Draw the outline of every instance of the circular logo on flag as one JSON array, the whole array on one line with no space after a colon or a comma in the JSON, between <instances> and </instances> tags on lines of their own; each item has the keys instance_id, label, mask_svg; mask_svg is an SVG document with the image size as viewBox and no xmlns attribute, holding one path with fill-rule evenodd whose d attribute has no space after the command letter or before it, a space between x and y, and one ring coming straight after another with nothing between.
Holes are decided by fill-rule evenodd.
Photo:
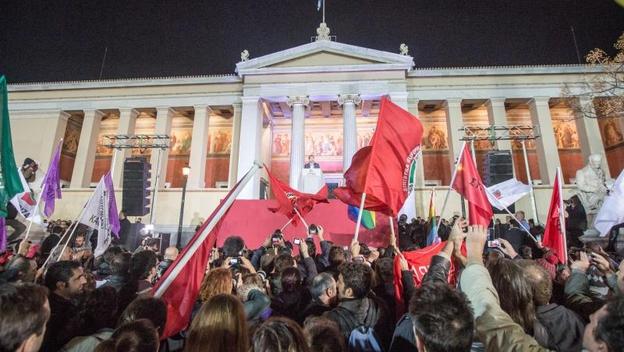
<instances>
[{"instance_id":1,"label":"circular logo on flag","mask_svg":"<svg viewBox=\"0 0 624 352\"><path fill-rule=\"evenodd\" d=\"M415 186L415 178L416 166L420 153L421 147L422 146L418 145L410 152L406 160L403 175L403 192L409 193Z\"/></svg>"}]
</instances>

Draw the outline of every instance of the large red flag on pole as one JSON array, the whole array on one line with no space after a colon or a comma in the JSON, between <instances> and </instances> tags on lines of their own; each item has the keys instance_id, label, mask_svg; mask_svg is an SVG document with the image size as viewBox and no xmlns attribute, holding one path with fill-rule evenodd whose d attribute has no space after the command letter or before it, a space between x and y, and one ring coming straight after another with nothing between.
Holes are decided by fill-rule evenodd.
<instances>
[{"instance_id":1,"label":"large red flag on pole","mask_svg":"<svg viewBox=\"0 0 624 352\"><path fill-rule=\"evenodd\" d=\"M256 163L230 191L200 228L195 234L184 249L153 288L154 296L163 299L167 306L167 321L161 338L167 338L174 335L185 328L189 323L192 310L198 296L201 284L203 280L209 257L216 241L217 226L237 196L257 171L259 166Z\"/></svg>"},{"instance_id":2,"label":"large red flag on pole","mask_svg":"<svg viewBox=\"0 0 624 352\"><path fill-rule=\"evenodd\" d=\"M420 155L423 126L418 118L384 97L381 101L381 105L376 128L370 146L360 149L353 157L351 166L345 174L346 186L334 190L334 194L345 203L360 207L362 199L364 199L364 208L368 210L379 211L391 216L396 216L402 207L408 195L410 183L413 182L413 176L417 159Z\"/></svg>"},{"instance_id":3,"label":"large red flag on pole","mask_svg":"<svg viewBox=\"0 0 624 352\"><path fill-rule=\"evenodd\" d=\"M274 212L278 212L288 217L296 225L298 221L298 214L302 217L309 213L317 203L328 203L328 189L326 184L315 194L310 194L297 191L279 180L271 173L266 165L264 167L268 174L271 188L274 196L278 203L278 207L268 209Z\"/></svg>"},{"instance_id":4,"label":"large red flag on pole","mask_svg":"<svg viewBox=\"0 0 624 352\"><path fill-rule=\"evenodd\" d=\"M543 245L551 249L561 263L567 263L567 255L564 214L565 210L563 206L562 187L562 182L560 174L560 168L557 168L557 174L555 178L551 200L543 239Z\"/></svg>"},{"instance_id":5,"label":"large red flag on pole","mask_svg":"<svg viewBox=\"0 0 624 352\"><path fill-rule=\"evenodd\" d=\"M489 226L493 216L493 211L486 194L485 187L479 174L471 154L465 143L457 163L452 188L462 195L469 203L469 225L476 225Z\"/></svg>"}]
</instances>

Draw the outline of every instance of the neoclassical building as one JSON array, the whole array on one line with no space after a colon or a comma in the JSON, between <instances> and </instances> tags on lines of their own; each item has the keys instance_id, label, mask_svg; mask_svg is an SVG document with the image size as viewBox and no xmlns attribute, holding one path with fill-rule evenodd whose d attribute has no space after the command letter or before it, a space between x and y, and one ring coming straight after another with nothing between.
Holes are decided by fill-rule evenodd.
<instances>
[{"instance_id":1,"label":"neoclassical building","mask_svg":"<svg viewBox=\"0 0 624 352\"><path fill-rule=\"evenodd\" d=\"M566 184L573 184L576 170L583 166L588 154L603 154L606 172L616 177L624 166L624 119L590 119L576 116L561 94L563 84L580 85L586 75L595 73L591 67L577 65L445 68L420 68L404 47L399 54L340 43L323 36L306 44L256 58L249 58L245 51L232 75L28 83L9 85L9 105L16 159L30 157L38 160L43 170L47 169L55 144L63 137L61 173L65 189L55 217L74 218L102 174L113 167L116 190L121 191L124 157L145 156L151 160L153 186L160 189L155 211L155 224L177 224L184 165L190 166L185 223L195 222L208 215L236 181L257 160L270 166L273 172L293 185L308 155L315 155L329 184L338 185L355 151L369 143L377 120L380 98L385 95L420 118L424 126L423 153L415 182L418 192L418 206L423 210L431 187L448 189L453 162L460 149L465 127L518 126L534 128L539 137L526 143L531 178L534 182L539 216L545 218L556 168L561 166ZM156 154L149 149L112 150L104 146L104 135L158 134L171 136L170 148L164 152L159 171ZM490 149L512 150L514 173L519 180L527 182L527 172L520 143L516 141L480 141L474 144L478 163L483 168L483 156ZM267 193L266 175L260 172L239 196L248 199L265 197ZM459 211L459 198L455 194L451 200L452 211ZM517 207L530 211L529 199L522 199ZM161 177L156 186L155 176L160 171ZM441 200L445 192L436 192Z\"/></svg>"}]
</instances>

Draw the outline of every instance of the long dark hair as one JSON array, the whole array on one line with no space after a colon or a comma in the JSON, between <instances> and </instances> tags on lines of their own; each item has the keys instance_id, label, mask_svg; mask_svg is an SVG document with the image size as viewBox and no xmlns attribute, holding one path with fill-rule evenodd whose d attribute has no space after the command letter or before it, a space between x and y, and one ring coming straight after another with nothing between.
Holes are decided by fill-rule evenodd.
<instances>
[{"instance_id":1,"label":"long dark hair","mask_svg":"<svg viewBox=\"0 0 624 352\"><path fill-rule=\"evenodd\" d=\"M498 293L502 309L511 316L514 321L523 327L524 331L529 334L533 334L533 325L536 319L535 307L533 297L533 291L530 284L524 275L523 269L516 263L512 260L504 258L490 262L488 267L494 286Z\"/></svg>"}]
</instances>

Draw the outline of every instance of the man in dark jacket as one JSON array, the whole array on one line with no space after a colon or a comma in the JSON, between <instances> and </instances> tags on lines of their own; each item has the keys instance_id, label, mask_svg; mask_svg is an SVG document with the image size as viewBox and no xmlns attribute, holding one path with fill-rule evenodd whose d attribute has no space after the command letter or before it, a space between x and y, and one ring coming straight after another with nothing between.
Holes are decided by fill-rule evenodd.
<instances>
[{"instance_id":1,"label":"man in dark jacket","mask_svg":"<svg viewBox=\"0 0 624 352\"><path fill-rule=\"evenodd\" d=\"M456 314L462 313L465 317L470 309L466 299L443 288L429 288L423 291L417 291L414 285L413 276L409 270L405 259L400 259L402 268L402 278L405 300L410 302L409 313L404 314L397 324L389 351L394 352L413 350L419 350L414 332L414 323L420 316L428 314L428 312L420 310L419 307L431 292L438 291L439 295L449 298L444 302L428 302L442 312L446 306L455 306ZM448 286L447 282L453 253L456 246L460 247L464 236L461 227L463 225L460 221L456 221L449 235L448 240L440 253L432 257L429 268L422 281L422 286L438 284ZM462 324L452 327L448 327L448 334L468 333ZM455 336L458 338L448 342L462 345L468 337ZM416 292L420 292L420 298L414 298ZM472 332L468 338L472 341Z\"/></svg>"},{"instance_id":2,"label":"man in dark jacket","mask_svg":"<svg viewBox=\"0 0 624 352\"><path fill-rule=\"evenodd\" d=\"M353 330L360 326L372 327L380 341L378 341L386 350L389 345L391 335L392 319L384 302L376 298L371 290L372 271L368 265L356 263L346 263L341 266L339 276L337 283L339 302L337 307L323 314L323 316L337 323L343 336L348 340L350 335Z\"/></svg>"},{"instance_id":3,"label":"man in dark jacket","mask_svg":"<svg viewBox=\"0 0 624 352\"><path fill-rule=\"evenodd\" d=\"M44 281L50 292L48 297L51 315L48 323L41 351L57 351L72 338L81 334L79 320L79 306L73 301L83 293L84 287L86 280L82 266L79 263L70 261L60 261L53 264L48 268Z\"/></svg>"},{"instance_id":4,"label":"man in dark jacket","mask_svg":"<svg viewBox=\"0 0 624 352\"><path fill-rule=\"evenodd\" d=\"M130 266L131 254L126 252L122 252L115 255L110 263L112 275L108 279L102 286L109 286L114 287L118 294L122 288L126 285L129 279L129 270Z\"/></svg>"},{"instance_id":5,"label":"man in dark jacket","mask_svg":"<svg viewBox=\"0 0 624 352\"><path fill-rule=\"evenodd\" d=\"M309 289L313 300L310 303L304 310L302 316L305 317L320 316L325 312L331 310L337 298L337 285L332 275L328 273L321 273L314 277Z\"/></svg>"},{"instance_id":6,"label":"man in dark jacket","mask_svg":"<svg viewBox=\"0 0 624 352\"><path fill-rule=\"evenodd\" d=\"M536 308L536 316L537 320L534 329L534 337L542 346L553 350L562 351L580 351L582 347L584 325L580 317L572 311L560 305L550 302L552 294L552 281L547 271L531 260L522 260L518 263L523 267L525 276L531 285L533 292L533 298Z\"/></svg>"}]
</instances>

